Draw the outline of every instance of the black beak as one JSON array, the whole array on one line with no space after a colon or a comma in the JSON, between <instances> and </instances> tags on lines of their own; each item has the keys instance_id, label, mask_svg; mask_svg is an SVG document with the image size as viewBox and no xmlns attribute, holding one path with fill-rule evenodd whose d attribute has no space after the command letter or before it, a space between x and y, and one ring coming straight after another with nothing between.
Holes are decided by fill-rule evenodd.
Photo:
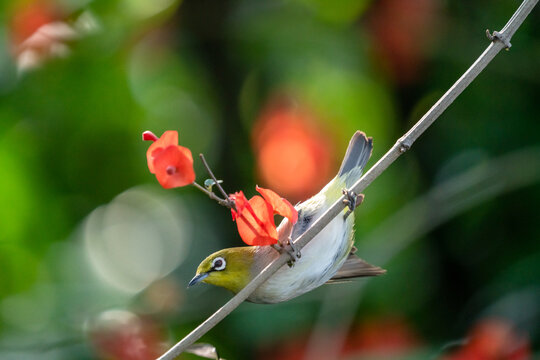
<instances>
[{"instance_id":1,"label":"black beak","mask_svg":"<svg viewBox=\"0 0 540 360\"><path fill-rule=\"evenodd\" d=\"M202 274L198 274L189 282L188 287L190 287L197 284L206 278L210 274L206 273L200 273Z\"/></svg>"}]
</instances>

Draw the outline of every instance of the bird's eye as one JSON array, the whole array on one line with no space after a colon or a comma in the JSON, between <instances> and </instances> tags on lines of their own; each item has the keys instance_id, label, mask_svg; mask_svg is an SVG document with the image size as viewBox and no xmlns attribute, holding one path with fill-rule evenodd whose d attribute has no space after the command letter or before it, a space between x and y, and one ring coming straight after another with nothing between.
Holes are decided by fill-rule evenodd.
<instances>
[{"instance_id":1,"label":"bird's eye","mask_svg":"<svg viewBox=\"0 0 540 360\"><path fill-rule=\"evenodd\" d=\"M225 269L226 265L226 264L225 260L221 257L218 257L214 259L212 263L212 269L215 270L220 271Z\"/></svg>"}]
</instances>

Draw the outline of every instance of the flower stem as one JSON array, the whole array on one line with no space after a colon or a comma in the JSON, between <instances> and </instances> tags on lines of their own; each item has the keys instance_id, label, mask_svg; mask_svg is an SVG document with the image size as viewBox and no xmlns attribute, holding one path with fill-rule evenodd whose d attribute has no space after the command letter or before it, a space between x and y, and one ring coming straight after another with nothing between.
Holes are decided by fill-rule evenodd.
<instances>
[{"instance_id":1,"label":"flower stem","mask_svg":"<svg viewBox=\"0 0 540 360\"><path fill-rule=\"evenodd\" d=\"M193 186L207 195L212 199L216 201L221 205L230 208L234 208L234 202L228 198L227 199L223 199L216 195L214 192L210 191L196 182L191 183Z\"/></svg>"},{"instance_id":2,"label":"flower stem","mask_svg":"<svg viewBox=\"0 0 540 360\"><path fill-rule=\"evenodd\" d=\"M224 202L226 202L226 204L220 202L220 204L236 210L235 203L228 195L224 190L220 183L218 181L207 162L202 152L199 156L208 173L221 193L223 195L224 199L222 199L218 197L213 192L207 191L209 193L213 194L214 197L213 197L209 195L211 198L215 199L215 198L219 199Z\"/></svg>"},{"instance_id":3,"label":"flower stem","mask_svg":"<svg viewBox=\"0 0 540 360\"><path fill-rule=\"evenodd\" d=\"M229 198L227 194L222 187L213 173L206 160L203 154L201 153L199 156L208 173L213 180L214 180L215 184L218 188L222 194L224 198Z\"/></svg>"}]
</instances>

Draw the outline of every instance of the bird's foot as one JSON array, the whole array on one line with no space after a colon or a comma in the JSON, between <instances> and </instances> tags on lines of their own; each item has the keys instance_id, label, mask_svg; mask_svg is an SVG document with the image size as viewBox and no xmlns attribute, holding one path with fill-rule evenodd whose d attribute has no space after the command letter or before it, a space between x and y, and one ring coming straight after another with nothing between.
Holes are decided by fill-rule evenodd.
<instances>
[{"instance_id":1,"label":"bird's foot","mask_svg":"<svg viewBox=\"0 0 540 360\"><path fill-rule=\"evenodd\" d=\"M289 267L293 267L295 262L299 260L301 257L301 253L300 249L297 248L291 240L290 237L285 245L281 244L277 245L273 245L274 249L275 249L281 253L285 252L289 254L291 258L287 263Z\"/></svg>"},{"instance_id":2,"label":"bird's foot","mask_svg":"<svg viewBox=\"0 0 540 360\"><path fill-rule=\"evenodd\" d=\"M364 194L357 194L351 190L343 189L342 192L346 197L347 198L342 201L348 206L349 210L345 213L344 218L345 219L363 202L364 198Z\"/></svg>"},{"instance_id":3,"label":"bird's foot","mask_svg":"<svg viewBox=\"0 0 540 360\"><path fill-rule=\"evenodd\" d=\"M295 246L293 241L289 238L287 245L286 250L289 254L291 256L291 260L288 261L288 263L289 267L293 267L295 262L298 261L301 257L301 252L299 248Z\"/></svg>"}]
</instances>

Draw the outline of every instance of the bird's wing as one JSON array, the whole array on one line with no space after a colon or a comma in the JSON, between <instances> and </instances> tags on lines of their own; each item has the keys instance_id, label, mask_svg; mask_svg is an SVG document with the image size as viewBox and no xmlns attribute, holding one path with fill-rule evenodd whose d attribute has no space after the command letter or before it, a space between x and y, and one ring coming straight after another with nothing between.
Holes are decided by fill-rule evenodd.
<instances>
[{"instance_id":1,"label":"bird's wing","mask_svg":"<svg viewBox=\"0 0 540 360\"><path fill-rule=\"evenodd\" d=\"M370 264L361 259L354 254L355 248L353 248L347 259L343 265L338 272L326 283L337 283L346 281L350 280L354 278L363 277L377 276L386 273L386 270L376 266Z\"/></svg>"}]
</instances>

